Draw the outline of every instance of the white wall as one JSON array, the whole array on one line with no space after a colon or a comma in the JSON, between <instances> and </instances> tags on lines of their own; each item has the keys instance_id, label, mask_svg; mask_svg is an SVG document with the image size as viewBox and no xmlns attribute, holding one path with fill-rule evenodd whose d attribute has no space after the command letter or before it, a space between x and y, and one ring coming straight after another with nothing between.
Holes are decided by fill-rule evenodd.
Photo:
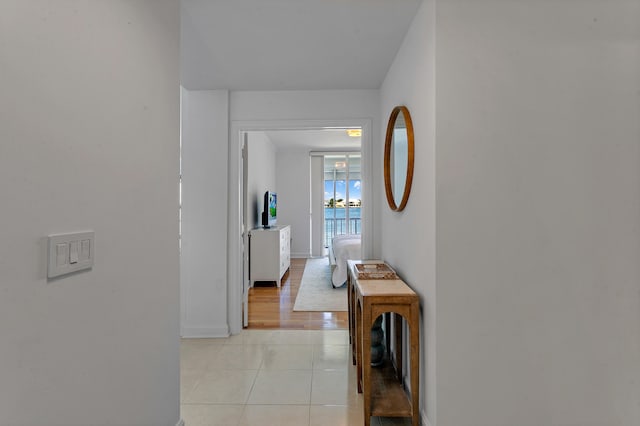
<instances>
[{"instance_id":1,"label":"white wall","mask_svg":"<svg viewBox=\"0 0 640 426\"><path fill-rule=\"evenodd\" d=\"M216 337L227 336L229 332L226 309L227 297L227 178L228 148L228 91L191 91L182 89L182 228L181 283L182 308L181 317L181 336L186 337Z\"/></svg>"},{"instance_id":2,"label":"white wall","mask_svg":"<svg viewBox=\"0 0 640 426\"><path fill-rule=\"evenodd\" d=\"M231 120L310 120L360 118L378 119L378 102L379 98L377 90L321 90L299 91L294 90L290 91L231 91L230 114Z\"/></svg>"},{"instance_id":3,"label":"white wall","mask_svg":"<svg viewBox=\"0 0 640 426\"><path fill-rule=\"evenodd\" d=\"M266 127L269 123L285 122L289 124L296 121L304 122L343 121L351 119L360 120L368 120L372 124L371 137L373 141L380 139L379 90L311 90L309 91L233 91L230 95L230 121L235 122L249 122L254 126L259 126L259 122L264 122ZM370 232L372 256L378 256L380 248L372 229L379 229L379 217L368 218L363 217L363 221L370 220L371 232ZM382 162L382 153L375 149L371 152L366 152L367 147L363 145L363 155L370 157L373 167ZM379 194L374 194L373 199L365 202L370 202L377 212L380 201ZM233 134L230 142L232 147L236 147L238 141ZM370 167L369 163L363 166ZM235 202L230 198L231 203Z\"/></svg>"},{"instance_id":4,"label":"white wall","mask_svg":"<svg viewBox=\"0 0 640 426\"><path fill-rule=\"evenodd\" d=\"M278 223L291 225L292 240L291 245L291 257L306 258L311 255L310 224L310 159L309 152L305 150L287 149L280 149L277 154L276 165L276 172L278 192Z\"/></svg>"},{"instance_id":5,"label":"white wall","mask_svg":"<svg viewBox=\"0 0 640 426\"><path fill-rule=\"evenodd\" d=\"M389 209L385 195L383 175L383 159L381 154L378 160L374 182L377 195L382 201L380 214L381 224L378 228L382 240L381 247L382 258L395 268L401 277L420 295L422 311L421 344L422 361L420 365L422 410L430 423L435 426L436 396L436 345L435 214L435 181L436 177L435 152L435 0L425 0L416 16L380 90L382 110L381 136L385 134L388 118L393 108L398 105L406 105L411 113L415 137L415 165L412 189L407 205L402 212L394 212ZM374 152L384 153L384 142L381 137L374 146Z\"/></svg>"},{"instance_id":6,"label":"white wall","mask_svg":"<svg viewBox=\"0 0 640 426\"><path fill-rule=\"evenodd\" d=\"M0 3L1 76L0 83L0 189L2 196L0 240L0 425L175 425L179 417L179 273L177 240L179 107L179 9L177 1L128 1L90 2L6 0ZM46 235L88 229L95 230L95 264L93 269L52 280L46 280Z\"/></svg>"},{"instance_id":7,"label":"white wall","mask_svg":"<svg viewBox=\"0 0 640 426\"><path fill-rule=\"evenodd\" d=\"M431 426L532 425L636 425L640 423L640 266L640 132L638 127L640 74L637 2L609 1L562 2L441 0L424 2L381 89L382 113L387 115L395 104L406 104L412 113L416 140L416 167L413 190L406 211L397 215L382 206L382 254L423 297L426 357L421 366L426 369L426 415Z\"/></svg>"},{"instance_id":8,"label":"white wall","mask_svg":"<svg viewBox=\"0 0 640 426\"><path fill-rule=\"evenodd\" d=\"M437 293L438 425L629 425L640 425L640 216L639 47L639 3L625 0L565 2L439 0L437 24Z\"/></svg>"},{"instance_id":9,"label":"white wall","mask_svg":"<svg viewBox=\"0 0 640 426\"><path fill-rule=\"evenodd\" d=\"M276 148L264 132L248 132L248 162L247 166L248 182L247 191L248 225L248 230L262 226L262 213L264 210L264 195L266 191L277 192L276 165ZM280 217L280 194L278 194L278 224L284 224Z\"/></svg>"}]
</instances>

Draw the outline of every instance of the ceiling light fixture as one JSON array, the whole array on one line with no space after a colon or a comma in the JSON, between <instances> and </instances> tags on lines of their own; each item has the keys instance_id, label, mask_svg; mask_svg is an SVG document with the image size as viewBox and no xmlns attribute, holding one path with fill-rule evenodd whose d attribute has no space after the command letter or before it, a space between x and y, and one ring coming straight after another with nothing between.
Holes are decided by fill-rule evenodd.
<instances>
[{"instance_id":1,"label":"ceiling light fixture","mask_svg":"<svg viewBox=\"0 0 640 426\"><path fill-rule=\"evenodd\" d=\"M347 129L346 131L348 136L351 137L361 137L362 133L362 130L360 129Z\"/></svg>"}]
</instances>

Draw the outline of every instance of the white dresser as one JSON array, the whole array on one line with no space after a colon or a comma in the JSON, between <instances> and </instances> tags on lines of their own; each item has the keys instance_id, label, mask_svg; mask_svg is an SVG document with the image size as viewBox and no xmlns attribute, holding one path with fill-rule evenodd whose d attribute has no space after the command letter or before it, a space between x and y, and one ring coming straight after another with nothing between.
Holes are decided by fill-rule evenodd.
<instances>
[{"instance_id":1,"label":"white dresser","mask_svg":"<svg viewBox=\"0 0 640 426\"><path fill-rule=\"evenodd\" d=\"M277 226L267 229L259 228L251 230L249 234L249 245L250 249L249 254L249 277L251 286L257 281L275 281L279 288L281 279L290 266L290 225L284 226Z\"/></svg>"}]
</instances>

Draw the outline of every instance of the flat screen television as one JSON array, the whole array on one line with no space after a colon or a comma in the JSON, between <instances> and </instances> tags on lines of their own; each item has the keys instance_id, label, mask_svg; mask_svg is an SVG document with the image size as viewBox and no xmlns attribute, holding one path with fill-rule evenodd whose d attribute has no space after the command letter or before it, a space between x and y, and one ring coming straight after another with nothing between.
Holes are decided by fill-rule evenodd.
<instances>
[{"instance_id":1,"label":"flat screen television","mask_svg":"<svg viewBox=\"0 0 640 426\"><path fill-rule=\"evenodd\" d=\"M266 191L264 195L264 209L262 213L262 226L265 228L269 228L276 225L277 217L277 194L274 192Z\"/></svg>"}]
</instances>

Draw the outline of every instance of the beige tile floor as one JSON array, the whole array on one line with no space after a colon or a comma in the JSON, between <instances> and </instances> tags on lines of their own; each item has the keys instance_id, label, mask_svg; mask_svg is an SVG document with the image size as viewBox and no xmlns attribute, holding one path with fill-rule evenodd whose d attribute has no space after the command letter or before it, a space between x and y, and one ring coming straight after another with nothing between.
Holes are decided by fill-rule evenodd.
<instances>
[{"instance_id":1,"label":"beige tile floor","mask_svg":"<svg viewBox=\"0 0 640 426\"><path fill-rule=\"evenodd\" d=\"M220 339L183 339L181 343L181 416L187 426L347 426L363 424L362 395L356 392L355 370L349 359L348 335L346 330L244 330L238 335ZM371 426L410 425L407 419L381 418L373 417Z\"/></svg>"}]
</instances>

